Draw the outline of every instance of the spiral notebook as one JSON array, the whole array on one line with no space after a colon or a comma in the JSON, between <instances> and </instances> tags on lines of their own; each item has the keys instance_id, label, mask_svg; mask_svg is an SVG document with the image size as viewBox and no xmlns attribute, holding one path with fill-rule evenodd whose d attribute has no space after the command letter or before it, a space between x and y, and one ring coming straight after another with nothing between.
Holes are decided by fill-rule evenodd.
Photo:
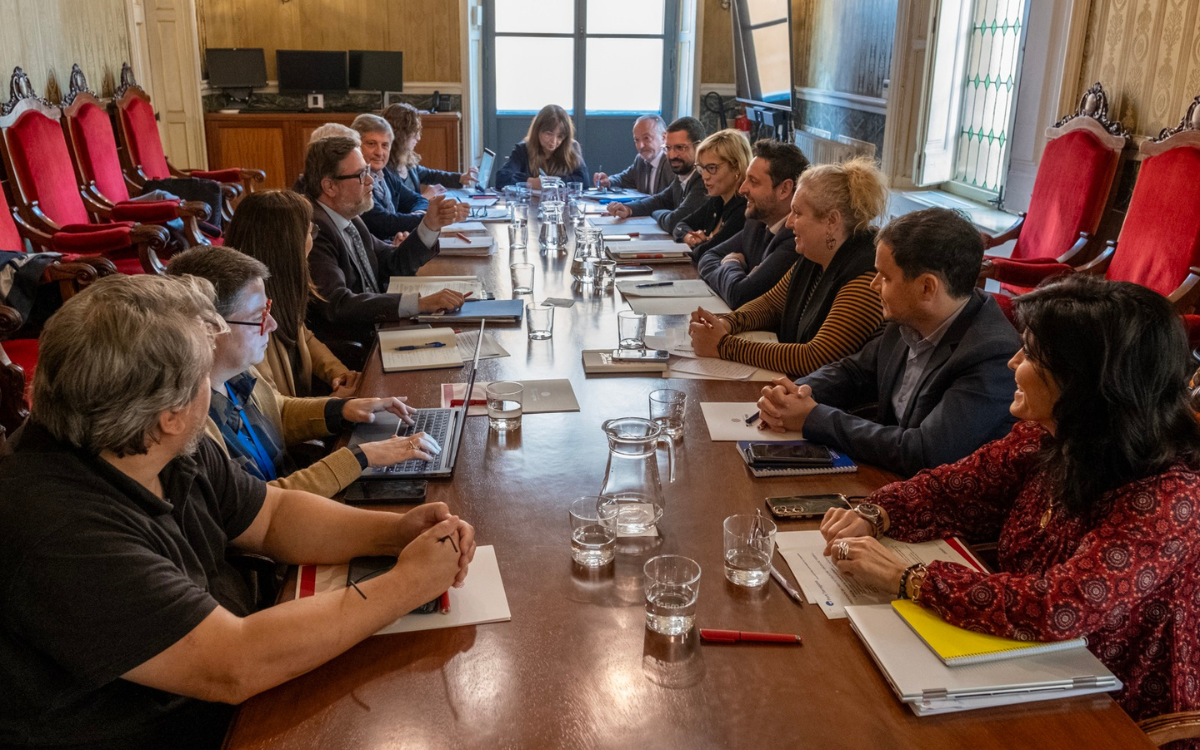
<instances>
[{"instance_id":1,"label":"spiral notebook","mask_svg":"<svg viewBox=\"0 0 1200 750\"><path fill-rule=\"evenodd\" d=\"M948 623L934 612L908 600L896 600L891 603L897 613L933 652L948 666L956 666L983 663L1086 647L1086 638L1055 642L1023 641L970 631Z\"/></svg>"},{"instance_id":2,"label":"spiral notebook","mask_svg":"<svg viewBox=\"0 0 1200 750\"><path fill-rule=\"evenodd\" d=\"M785 468L753 463L749 457L749 448L752 443L757 441L737 441L739 454L754 477L759 478L766 477L799 476L848 473L855 473L858 469L857 464L844 454L830 449L830 453L833 459L833 466L819 467L805 467ZM776 445L800 445L807 441L779 441Z\"/></svg>"}]
</instances>

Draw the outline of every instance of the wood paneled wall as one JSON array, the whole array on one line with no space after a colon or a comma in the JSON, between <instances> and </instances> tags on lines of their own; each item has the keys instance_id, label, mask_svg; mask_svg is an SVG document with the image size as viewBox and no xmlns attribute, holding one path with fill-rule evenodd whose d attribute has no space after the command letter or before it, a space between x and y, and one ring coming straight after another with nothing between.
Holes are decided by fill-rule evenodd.
<instances>
[{"instance_id":1,"label":"wood paneled wall","mask_svg":"<svg viewBox=\"0 0 1200 750\"><path fill-rule=\"evenodd\" d=\"M1100 80L1110 94L1110 116L1116 116L1135 135L1156 136L1162 128L1176 126L1193 97L1200 95L1200 4L1193 0L1093 0L1084 47L1083 67L1078 86L1079 95L1095 81Z\"/></svg>"},{"instance_id":2,"label":"wood paneled wall","mask_svg":"<svg viewBox=\"0 0 1200 750\"><path fill-rule=\"evenodd\" d=\"M699 84L734 84L734 71L732 57L732 15L730 10L721 7L721 0L703 0L704 6L701 55Z\"/></svg>"},{"instance_id":3,"label":"wood paneled wall","mask_svg":"<svg viewBox=\"0 0 1200 750\"><path fill-rule=\"evenodd\" d=\"M457 82L462 81L459 4L456 0L235 0L196 0L200 47L264 47L268 78L276 79L274 52L279 49L334 50L361 49L404 51L404 74L406 81Z\"/></svg>"},{"instance_id":4,"label":"wood paneled wall","mask_svg":"<svg viewBox=\"0 0 1200 750\"><path fill-rule=\"evenodd\" d=\"M124 0L0 0L0 90L7 101L9 76L15 66L21 66L29 75L36 91L56 101L67 86L72 63L80 63L92 88L108 96L113 91L122 63L131 59ZM47 84L52 78L57 84L48 88Z\"/></svg>"},{"instance_id":5,"label":"wood paneled wall","mask_svg":"<svg viewBox=\"0 0 1200 750\"><path fill-rule=\"evenodd\" d=\"M799 86L874 97L882 96L884 79L889 78L898 0L793 0L796 82Z\"/></svg>"}]
</instances>

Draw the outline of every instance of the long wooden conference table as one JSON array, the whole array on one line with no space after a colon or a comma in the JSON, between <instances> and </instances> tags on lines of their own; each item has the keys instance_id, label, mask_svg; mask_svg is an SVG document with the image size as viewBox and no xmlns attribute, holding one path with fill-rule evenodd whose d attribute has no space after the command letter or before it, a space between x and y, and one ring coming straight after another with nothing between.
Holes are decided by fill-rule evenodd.
<instances>
[{"instance_id":1,"label":"long wooden conference table","mask_svg":"<svg viewBox=\"0 0 1200 750\"><path fill-rule=\"evenodd\" d=\"M1107 694L919 718L897 699L846 620L830 620L814 605L797 605L773 582L754 592L734 586L723 577L722 521L727 515L761 509L766 496L832 492L864 496L895 477L865 465L855 474L754 480L730 444L710 441L699 403L755 400L762 383L584 375L580 351L617 346L616 312L627 307L618 292L588 293L571 279L569 255L540 255L532 231L529 250L515 255L536 265L535 298L573 297L574 307L556 310L552 340L528 341L525 326L489 327L511 356L481 361L478 380L569 378L582 411L524 416L521 431L500 438L482 417L469 419L453 481L430 483L429 501L441 501L476 527L478 543L494 545L512 616L511 622L372 637L326 665L242 704L227 738L226 749L528 748L969 748L1153 748L1153 744ZM621 539L615 564L597 573L572 563L567 506L577 496L599 493L609 453L601 424L612 417L647 416L649 392L668 386L688 393L685 435L676 447L677 481L666 483L666 450L659 450L666 507L657 538ZM696 634L670 639L645 628L642 565L663 552L687 555L702 565L697 626L802 634L804 645L698 645ZM366 366L360 396L407 395L414 406L439 406L441 383L465 381L466 371L444 370L383 374L377 350ZM421 275L479 275L499 299L511 296L505 224L490 224L498 246L491 258L437 258ZM655 266L656 281L696 277L686 264ZM685 326L685 317L650 317L650 333ZM814 522L780 523L780 531L816 528ZM775 564L790 578L787 566L777 554Z\"/></svg>"}]
</instances>

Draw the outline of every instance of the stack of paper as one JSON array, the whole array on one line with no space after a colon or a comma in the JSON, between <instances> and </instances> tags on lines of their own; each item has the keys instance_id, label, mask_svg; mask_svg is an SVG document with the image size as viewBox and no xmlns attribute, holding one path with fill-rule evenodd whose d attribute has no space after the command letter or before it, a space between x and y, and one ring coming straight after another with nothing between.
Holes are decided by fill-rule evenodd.
<instances>
[{"instance_id":1,"label":"stack of paper","mask_svg":"<svg viewBox=\"0 0 1200 750\"><path fill-rule=\"evenodd\" d=\"M765 442L799 440L804 439L801 433L792 431L781 433L766 431L760 431L754 423L747 424L747 419L759 410L754 402L738 403L702 402L700 406L712 441L716 442L735 441L750 441Z\"/></svg>"},{"instance_id":2,"label":"stack of paper","mask_svg":"<svg viewBox=\"0 0 1200 750\"><path fill-rule=\"evenodd\" d=\"M896 600L891 603L894 610L940 659L948 666L984 663L1059 651L1086 647L1087 641L1083 637L1062 641L1047 642L1033 641L1024 641L971 631L948 623L935 612L909 600Z\"/></svg>"},{"instance_id":3,"label":"stack of paper","mask_svg":"<svg viewBox=\"0 0 1200 750\"><path fill-rule=\"evenodd\" d=\"M617 289L626 297L649 297L704 298L715 297L713 291L703 280L697 279L689 280L657 281L633 280L621 280L616 282Z\"/></svg>"},{"instance_id":4,"label":"stack of paper","mask_svg":"<svg viewBox=\"0 0 1200 750\"><path fill-rule=\"evenodd\" d=\"M523 414L531 414L565 412L579 412L580 408L569 379L547 379L545 380L516 380L523 386L522 403ZM463 400L466 387L466 383L447 383L442 385L441 408L450 408L455 400ZM471 401L485 401L487 381L475 381ZM486 415L486 403L480 404L469 404L468 416L479 416Z\"/></svg>"},{"instance_id":5,"label":"stack of paper","mask_svg":"<svg viewBox=\"0 0 1200 750\"><path fill-rule=\"evenodd\" d=\"M464 362L473 360L475 350L479 337L479 330L465 330L456 332L457 344L461 358ZM510 356L509 352L502 347L492 333L485 331L483 343L480 349L479 359L500 358Z\"/></svg>"},{"instance_id":6,"label":"stack of paper","mask_svg":"<svg viewBox=\"0 0 1200 750\"><path fill-rule=\"evenodd\" d=\"M650 224L633 225L622 223L602 225L597 227L608 242L631 241L635 238L640 238L644 240L661 240L669 237L669 233L664 230L651 220Z\"/></svg>"},{"instance_id":7,"label":"stack of paper","mask_svg":"<svg viewBox=\"0 0 1200 750\"><path fill-rule=\"evenodd\" d=\"M483 235L442 235L439 240L440 254L444 256L487 256L492 254L494 247L494 241L490 234Z\"/></svg>"},{"instance_id":8,"label":"stack of paper","mask_svg":"<svg viewBox=\"0 0 1200 750\"><path fill-rule=\"evenodd\" d=\"M453 329L441 327L393 330L381 330L378 335L380 352L384 371L389 372L460 367L464 360L460 353Z\"/></svg>"},{"instance_id":9,"label":"stack of paper","mask_svg":"<svg viewBox=\"0 0 1200 750\"><path fill-rule=\"evenodd\" d=\"M442 237L459 233L470 235L477 235L488 234L488 230L482 222L478 221L464 221L444 226L441 230Z\"/></svg>"},{"instance_id":10,"label":"stack of paper","mask_svg":"<svg viewBox=\"0 0 1200 750\"><path fill-rule=\"evenodd\" d=\"M483 284L477 276L426 276L406 277L394 276L390 278L387 293L392 294L406 294L415 293L421 295L431 295L446 288L463 294L471 293L477 299L483 297L484 293Z\"/></svg>"},{"instance_id":11,"label":"stack of paper","mask_svg":"<svg viewBox=\"0 0 1200 750\"><path fill-rule=\"evenodd\" d=\"M606 243L606 251L613 259L623 262L631 261L654 262L678 262L691 261L690 248L683 244L667 239L656 240L639 238L628 242L614 242Z\"/></svg>"},{"instance_id":12,"label":"stack of paper","mask_svg":"<svg viewBox=\"0 0 1200 750\"><path fill-rule=\"evenodd\" d=\"M653 217L649 216L621 218L609 215L592 217L588 219L588 223L593 226L599 227L610 226L622 226L629 227L634 231L641 231L639 227L658 226L657 222Z\"/></svg>"}]
</instances>

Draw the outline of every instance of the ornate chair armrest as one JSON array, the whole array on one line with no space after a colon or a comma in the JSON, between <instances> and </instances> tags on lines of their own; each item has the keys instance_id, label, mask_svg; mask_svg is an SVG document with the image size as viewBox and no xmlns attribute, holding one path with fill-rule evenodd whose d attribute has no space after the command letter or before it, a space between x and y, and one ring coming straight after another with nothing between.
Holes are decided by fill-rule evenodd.
<instances>
[{"instance_id":1,"label":"ornate chair armrest","mask_svg":"<svg viewBox=\"0 0 1200 750\"><path fill-rule=\"evenodd\" d=\"M1062 255L1058 257L1057 262L1073 266L1078 266L1087 260L1087 256L1085 251L1092 239L1091 235L1086 232L1081 232L1079 237L1068 251Z\"/></svg>"},{"instance_id":2,"label":"ornate chair armrest","mask_svg":"<svg viewBox=\"0 0 1200 750\"><path fill-rule=\"evenodd\" d=\"M1150 740L1160 747L1175 741L1200 737L1200 711L1190 711L1162 715L1143 720L1137 724L1146 733Z\"/></svg>"},{"instance_id":3,"label":"ornate chair armrest","mask_svg":"<svg viewBox=\"0 0 1200 750\"><path fill-rule=\"evenodd\" d=\"M16 331L24 324L24 319L16 309L8 306L0 304L0 340L3 340Z\"/></svg>"},{"instance_id":4,"label":"ornate chair armrest","mask_svg":"<svg viewBox=\"0 0 1200 750\"><path fill-rule=\"evenodd\" d=\"M88 211L106 220L113 220L113 204L104 199L95 189L94 186L90 185L80 189L80 195Z\"/></svg>"},{"instance_id":5,"label":"ornate chair armrest","mask_svg":"<svg viewBox=\"0 0 1200 750\"><path fill-rule=\"evenodd\" d=\"M1189 274L1185 279L1171 294L1168 298L1180 314L1189 314L1194 312L1198 303L1200 303L1200 268L1191 267Z\"/></svg>"},{"instance_id":6,"label":"ornate chair armrest","mask_svg":"<svg viewBox=\"0 0 1200 750\"><path fill-rule=\"evenodd\" d=\"M1073 273L1074 269L1067 265L1054 262L1026 262L1000 258L987 258L981 268L980 279L991 278L1000 282L1022 287L1034 287L1047 278Z\"/></svg>"},{"instance_id":7,"label":"ornate chair armrest","mask_svg":"<svg viewBox=\"0 0 1200 750\"><path fill-rule=\"evenodd\" d=\"M1106 243L1104 250L1094 259L1077 267L1076 270L1079 272L1103 276L1106 273L1116 249L1117 245L1116 241L1111 240Z\"/></svg>"},{"instance_id":8,"label":"ornate chair armrest","mask_svg":"<svg viewBox=\"0 0 1200 750\"><path fill-rule=\"evenodd\" d=\"M113 220L130 221L141 223L164 223L188 214L183 211L181 201L173 200L163 201L129 201L118 203L113 207L112 216Z\"/></svg>"},{"instance_id":9,"label":"ornate chair armrest","mask_svg":"<svg viewBox=\"0 0 1200 750\"><path fill-rule=\"evenodd\" d=\"M993 248L1004 244L1019 237L1025 221L1026 213L1021 212L1016 223L999 235L992 236L984 232L980 232L984 245L985 250Z\"/></svg>"},{"instance_id":10,"label":"ornate chair armrest","mask_svg":"<svg viewBox=\"0 0 1200 750\"><path fill-rule=\"evenodd\" d=\"M24 238L28 240L34 245L48 250L52 249L52 233L40 230L32 225L21 216L19 212L13 209L11 215L17 228L19 234Z\"/></svg>"}]
</instances>

